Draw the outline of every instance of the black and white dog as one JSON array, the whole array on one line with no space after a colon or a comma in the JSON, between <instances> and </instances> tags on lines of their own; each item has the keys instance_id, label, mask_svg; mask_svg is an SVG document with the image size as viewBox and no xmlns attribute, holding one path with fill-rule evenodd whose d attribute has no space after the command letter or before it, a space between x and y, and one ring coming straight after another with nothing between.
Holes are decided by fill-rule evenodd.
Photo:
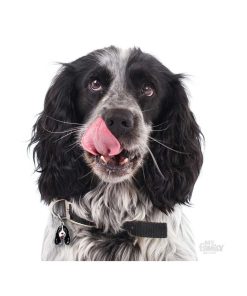
<instances>
[{"instance_id":1,"label":"black and white dog","mask_svg":"<svg viewBox=\"0 0 247 296\"><path fill-rule=\"evenodd\" d=\"M33 128L33 136L30 145L34 144L34 157L37 161L37 170L40 174L38 184L42 199L45 203L50 205L51 215L45 234L42 253L42 260L196 260L196 254L189 224L182 211L183 205L188 204L203 161L201 149L201 132L189 107L186 93L181 83L182 75L174 74L151 55L147 54L136 48L126 50L110 47L95 51L69 64L64 64L49 89L45 98L44 109ZM64 235L59 234L62 239L54 241L62 224L69 233L68 243L63 242Z\"/></svg>"}]
</instances>

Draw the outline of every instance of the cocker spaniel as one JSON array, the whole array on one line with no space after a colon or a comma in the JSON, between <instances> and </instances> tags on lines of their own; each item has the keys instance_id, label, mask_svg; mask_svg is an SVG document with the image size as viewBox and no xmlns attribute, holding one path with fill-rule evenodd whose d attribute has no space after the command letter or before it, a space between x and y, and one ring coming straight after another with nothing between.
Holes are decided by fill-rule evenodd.
<instances>
[{"instance_id":1,"label":"cocker spaniel","mask_svg":"<svg viewBox=\"0 0 247 296\"><path fill-rule=\"evenodd\" d=\"M40 174L38 184L42 200L49 205L51 213L45 234L42 252L42 260L196 260L196 254L189 224L182 210L184 204L188 204L203 161L201 146L202 135L188 104L188 99L181 81L184 75L174 74L151 55L147 54L136 48L125 50L121 50L113 46L95 51L70 63L64 64L47 92L43 110L33 128L33 134L30 145L34 145L34 158L37 162L36 169Z\"/></svg>"}]
</instances>

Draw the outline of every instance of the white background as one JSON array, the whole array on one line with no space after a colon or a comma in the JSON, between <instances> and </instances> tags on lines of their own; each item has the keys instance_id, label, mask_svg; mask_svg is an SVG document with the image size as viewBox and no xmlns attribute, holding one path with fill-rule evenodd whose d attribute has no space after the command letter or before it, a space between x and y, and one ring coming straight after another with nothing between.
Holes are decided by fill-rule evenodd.
<instances>
[{"instance_id":1,"label":"white background","mask_svg":"<svg viewBox=\"0 0 247 296\"><path fill-rule=\"evenodd\" d=\"M245 1L116 1L1 1L0 14L0 34L1 134L1 180L1 204L0 209L1 227L1 267L4 295L24 294L28 295L75 294L87 295L102 294L153 294L178 293L204 295L217 295L226 292L243 295L246 290L243 280L246 257L246 153L246 81L247 77L246 14ZM48 210L41 202L35 182L38 175L33 175L33 165L31 155L27 155L26 148L36 116L42 109L44 97L50 83L58 68L55 62L69 62L95 49L110 45L114 45L125 48L135 46L154 55L175 73L188 73L190 78L185 81L190 94L191 107L205 136L206 142L204 153L205 161L192 198L193 207L185 209L191 221L197 243L199 262L193 263L82 263L62 262L52 263L40 262L41 246ZM202 254L198 246L206 240L212 240L217 244L223 245L223 251L215 254Z\"/></svg>"}]
</instances>

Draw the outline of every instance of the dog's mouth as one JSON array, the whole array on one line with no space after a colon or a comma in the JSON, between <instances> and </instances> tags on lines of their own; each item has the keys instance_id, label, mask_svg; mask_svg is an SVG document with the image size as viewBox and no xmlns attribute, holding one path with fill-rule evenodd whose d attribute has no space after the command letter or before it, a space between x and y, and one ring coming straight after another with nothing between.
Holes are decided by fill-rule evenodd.
<instances>
[{"instance_id":1,"label":"dog's mouth","mask_svg":"<svg viewBox=\"0 0 247 296\"><path fill-rule=\"evenodd\" d=\"M133 175L134 171L138 167L138 163L141 163L142 156L139 149L128 149L128 145L124 143L118 138L116 138L108 128L103 118L99 117L89 125L84 133L81 138L80 143L84 151L85 159L94 172L98 175L98 177L104 181L111 182L117 182L125 180Z\"/></svg>"},{"instance_id":2,"label":"dog's mouth","mask_svg":"<svg viewBox=\"0 0 247 296\"><path fill-rule=\"evenodd\" d=\"M100 155L96 156L96 162L101 166L109 170L114 171L118 170L119 171L124 170L132 165L138 158L138 157L137 153L131 153L128 151L124 149L121 153L113 157Z\"/></svg>"},{"instance_id":3,"label":"dog's mouth","mask_svg":"<svg viewBox=\"0 0 247 296\"><path fill-rule=\"evenodd\" d=\"M141 154L136 151L130 151L123 149L119 154L114 156L94 155L90 153L85 151L85 156L87 161L92 168L99 176L105 180L110 181L114 181L112 180L120 177L125 179L134 172L134 171L141 159Z\"/></svg>"}]
</instances>

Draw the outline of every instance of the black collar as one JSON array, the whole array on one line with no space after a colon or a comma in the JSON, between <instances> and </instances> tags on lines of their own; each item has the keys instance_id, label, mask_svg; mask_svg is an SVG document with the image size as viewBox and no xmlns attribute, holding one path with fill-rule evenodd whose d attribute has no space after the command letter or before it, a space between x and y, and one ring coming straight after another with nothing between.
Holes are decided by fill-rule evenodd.
<instances>
[{"instance_id":1,"label":"black collar","mask_svg":"<svg viewBox=\"0 0 247 296\"><path fill-rule=\"evenodd\" d=\"M127 231L129 235L140 237L159 238L167 238L167 224L165 223L150 222L142 221L128 221L123 224L121 228L123 231ZM72 208L71 203L64 199L60 199L52 203L51 208L52 214L59 218L61 221L67 220L73 223L93 228L97 228L95 223L82 218L76 215Z\"/></svg>"}]
</instances>

